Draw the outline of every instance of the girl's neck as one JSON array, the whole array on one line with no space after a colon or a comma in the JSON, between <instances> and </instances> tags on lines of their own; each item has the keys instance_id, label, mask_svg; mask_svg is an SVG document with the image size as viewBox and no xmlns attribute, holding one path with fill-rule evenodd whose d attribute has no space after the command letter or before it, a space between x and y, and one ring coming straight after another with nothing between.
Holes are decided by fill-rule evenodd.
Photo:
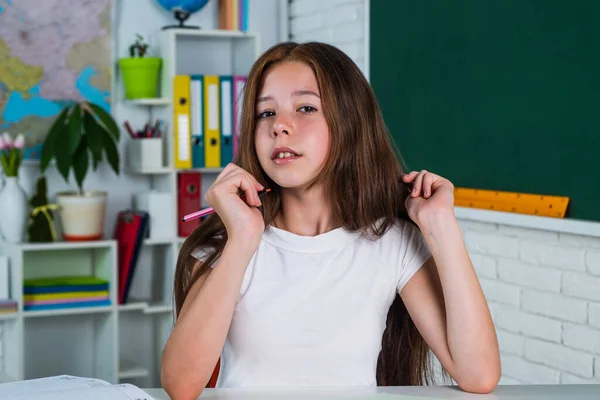
<instances>
[{"instance_id":1,"label":"girl's neck","mask_svg":"<svg viewBox=\"0 0 600 400\"><path fill-rule=\"evenodd\" d=\"M301 236L315 236L332 230L340 226L334 220L331 210L331 203L327 201L323 190L318 188L314 188L309 191L305 190L285 189L282 188L281 192L282 200L282 207L274 222L276 227Z\"/></svg>"}]
</instances>

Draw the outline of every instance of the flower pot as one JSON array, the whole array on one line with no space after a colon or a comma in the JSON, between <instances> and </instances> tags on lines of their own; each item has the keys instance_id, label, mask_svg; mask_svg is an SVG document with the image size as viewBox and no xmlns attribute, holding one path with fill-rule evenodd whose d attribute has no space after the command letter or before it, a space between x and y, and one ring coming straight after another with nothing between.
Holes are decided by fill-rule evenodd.
<instances>
[{"instance_id":1,"label":"flower pot","mask_svg":"<svg viewBox=\"0 0 600 400\"><path fill-rule=\"evenodd\" d=\"M0 232L5 241L9 243L19 243L23 241L27 221L28 211L28 200L26 194L19 184L18 177L10 176L5 178L5 184L0 190Z\"/></svg>"},{"instance_id":2,"label":"flower pot","mask_svg":"<svg viewBox=\"0 0 600 400\"><path fill-rule=\"evenodd\" d=\"M162 62L161 58L155 57L133 57L120 59L119 63L123 78L125 90L125 99L152 98L158 97L158 85L161 66Z\"/></svg>"},{"instance_id":3,"label":"flower pot","mask_svg":"<svg viewBox=\"0 0 600 400\"><path fill-rule=\"evenodd\" d=\"M78 192L75 191L71 192L63 192L57 193L57 200L62 228L62 234L65 241L76 241L99 240L103 238L103 228L105 216L107 192L93 191L87 191L82 194Z\"/></svg>"}]
</instances>

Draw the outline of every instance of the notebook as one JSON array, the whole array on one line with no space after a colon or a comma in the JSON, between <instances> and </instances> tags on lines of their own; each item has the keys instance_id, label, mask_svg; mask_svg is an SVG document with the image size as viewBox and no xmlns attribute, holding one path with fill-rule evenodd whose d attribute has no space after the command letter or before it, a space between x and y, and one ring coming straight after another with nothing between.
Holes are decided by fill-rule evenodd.
<instances>
[{"instance_id":1,"label":"notebook","mask_svg":"<svg viewBox=\"0 0 600 400\"><path fill-rule=\"evenodd\" d=\"M152 397L136 386L129 384L111 384L103 380L91 378L66 375L57 376L19 381L0 384L0 399L7 400L76 400L80 399L93 400L154 400Z\"/></svg>"}]
</instances>

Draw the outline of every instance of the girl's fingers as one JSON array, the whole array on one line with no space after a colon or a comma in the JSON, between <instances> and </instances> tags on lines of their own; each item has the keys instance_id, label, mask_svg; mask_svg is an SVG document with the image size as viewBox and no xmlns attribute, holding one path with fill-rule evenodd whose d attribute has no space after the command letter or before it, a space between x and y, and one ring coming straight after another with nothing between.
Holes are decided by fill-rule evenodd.
<instances>
[{"instance_id":1,"label":"girl's fingers","mask_svg":"<svg viewBox=\"0 0 600 400\"><path fill-rule=\"evenodd\" d=\"M419 172L414 181L413 188L411 195L414 197L416 197L420 195L422 187L423 178L424 174L428 171L422 170L424 171Z\"/></svg>"},{"instance_id":2,"label":"girl's fingers","mask_svg":"<svg viewBox=\"0 0 600 400\"><path fill-rule=\"evenodd\" d=\"M258 182L258 181L254 176L247 172L246 173L250 178L254 184L257 189L257 191L263 190L264 188L264 186Z\"/></svg>"},{"instance_id":3,"label":"girl's fingers","mask_svg":"<svg viewBox=\"0 0 600 400\"><path fill-rule=\"evenodd\" d=\"M255 205L257 196L256 191L254 184L250 178L242 172L240 172L235 175L231 177L233 183L235 187L242 190L244 194L246 204L250 206Z\"/></svg>"},{"instance_id":4,"label":"girl's fingers","mask_svg":"<svg viewBox=\"0 0 600 400\"><path fill-rule=\"evenodd\" d=\"M215 180L214 184L215 184L221 181L229 176L238 169L241 169L236 165L232 163L229 163L217 177Z\"/></svg>"},{"instance_id":5,"label":"girl's fingers","mask_svg":"<svg viewBox=\"0 0 600 400\"><path fill-rule=\"evenodd\" d=\"M429 198L432 194L433 174L429 173L425 173L423 179L423 194L425 198Z\"/></svg>"},{"instance_id":6,"label":"girl's fingers","mask_svg":"<svg viewBox=\"0 0 600 400\"><path fill-rule=\"evenodd\" d=\"M414 180L414 179L418 174L418 172L416 171L411 171L411 172L402 176L402 179L406 182L410 182Z\"/></svg>"}]
</instances>

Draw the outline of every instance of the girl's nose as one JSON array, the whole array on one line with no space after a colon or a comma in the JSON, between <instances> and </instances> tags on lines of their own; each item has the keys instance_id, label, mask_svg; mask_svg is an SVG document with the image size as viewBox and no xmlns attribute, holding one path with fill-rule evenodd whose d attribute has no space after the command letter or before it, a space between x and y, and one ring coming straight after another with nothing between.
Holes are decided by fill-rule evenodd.
<instances>
[{"instance_id":1,"label":"girl's nose","mask_svg":"<svg viewBox=\"0 0 600 400\"><path fill-rule=\"evenodd\" d=\"M273 136L277 136L281 134L284 135L289 135L291 134L293 130L291 125L285 117L280 114L281 115L278 115L276 120L273 126Z\"/></svg>"}]
</instances>

